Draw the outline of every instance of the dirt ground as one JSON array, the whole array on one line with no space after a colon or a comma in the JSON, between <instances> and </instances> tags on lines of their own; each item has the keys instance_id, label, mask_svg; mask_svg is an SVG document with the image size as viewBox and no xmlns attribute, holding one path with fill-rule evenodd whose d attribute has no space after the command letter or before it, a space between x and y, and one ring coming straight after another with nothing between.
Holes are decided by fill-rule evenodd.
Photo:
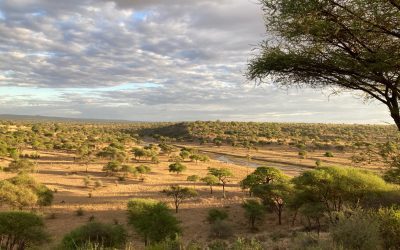
<instances>
[{"instance_id":1,"label":"dirt ground","mask_svg":"<svg viewBox=\"0 0 400 250\"><path fill-rule=\"evenodd\" d=\"M258 224L259 233L251 233L241 205L244 199L249 197L239 188L238 182L254 170L254 167L247 167L215 160L205 163L183 162L187 167L186 171L179 175L168 173L168 156L160 156L160 164L152 164L146 161L137 162L132 159L131 164L136 166L144 163L151 166L152 170L150 174L145 175L144 183L132 178L125 181L117 181L117 177L106 176L101 170L107 161L98 161L89 165L87 174L85 170L85 166L74 162L73 154L62 152L39 152L41 158L37 160L38 172L33 174L36 180L57 191L54 195L55 199L52 206L42 210L46 218L45 221L48 231L52 236L52 242L45 247L50 249L59 243L64 235L73 229L89 221L91 215L98 221L112 223L117 222L126 225L127 221L126 210L127 201L132 198L151 198L169 203L172 208L172 200L164 195L161 191L170 185L177 184L184 186L193 187L193 183L186 181L187 176L196 174L202 177L206 175L208 167L223 167L228 168L235 174L226 188L227 198L222 200L222 187L214 187L214 194L210 194L210 188L201 183L197 183L195 187L199 194L196 198L184 201L176 217L182 222L184 243L193 240L204 243L209 242L210 224L206 221L207 213L210 208L225 208L229 214L229 220L236 236L247 236L251 237L255 235L261 239L269 237L270 234L289 231L289 216L284 216L284 225L278 226L275 214L268 214L263 222ZM298 159L297 152L286 149L262 149L250 152L253 158L261 159L257 163L268 165L263 159L279 166L289 175L297 175L305 166L314 167L316 156L328 165L345 165L349 163L349 155L335 153L335 157L327 159L322 156L323 152L311 152L307 159ZM199 150L239 156L245 156L248 152L243 149L235 149L231 147L211 147L201 146ZM88 174L93 181L101 180L104 186L99 188L85 187L83 180ZM142 240L129 229L131 242L136 249L143 248ZM0 179L12 177L10 173L0 172ZM77 216L75 211L81 207L84 212L84 216ZM1 160L0 166L7 166L7 160ZM296 167L297 164L304 167Z\"/></svg>"}]
</instances>

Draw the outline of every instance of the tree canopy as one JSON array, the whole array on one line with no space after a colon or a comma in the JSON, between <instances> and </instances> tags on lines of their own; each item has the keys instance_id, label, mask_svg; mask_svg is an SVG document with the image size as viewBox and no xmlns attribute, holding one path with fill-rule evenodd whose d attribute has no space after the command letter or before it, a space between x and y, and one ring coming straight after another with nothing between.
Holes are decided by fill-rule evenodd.
<instances>
[{"instance_id":1,"label":"tree canopy","mask_svg":"<svg viewBox=\"0 0 400 250\"><path fill-rule=\"evenodd\" d=\"M400 4L397 0L380 1L340 0L262 0L266 28L270 38L261 43L259 53L250 61L247 75L249 79L256 79L263 80L272 79L280 86L304 85L318 88L323 87L334 87L335 91L342 89L359 91L367 99L377 100L387 106L396 125L400 130L400 112L399 108L400 92Z\"/></svg>"}]
</instances>

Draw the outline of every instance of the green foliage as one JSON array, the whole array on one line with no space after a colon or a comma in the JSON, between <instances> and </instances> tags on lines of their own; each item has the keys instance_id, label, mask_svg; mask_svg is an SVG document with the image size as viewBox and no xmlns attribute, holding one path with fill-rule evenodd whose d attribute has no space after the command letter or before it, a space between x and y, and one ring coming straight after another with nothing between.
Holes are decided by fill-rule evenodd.
<instances>
[{"instance_id":1,"label":"green foliage","mask_svg":"<svg viewBox=\"0 0 400 250\"><path fill-rule=\"evenodd\" d=\"M23 172L34 172L35 168L35 164L32 162L26 159L19 159L11 162L8 167L3 170L7 171L12 172L14 173Z\"/></svg>"},{"instance_id":2,"label":"green foliage","mask_svg":"<svg viewBox=\"0 0 400 250\"><path fill-rule=\"evenodd\" d=\"M211 236L222 239L225 239L231 237L233 234L232 225L227 222L223 220L216 220L211 226L210 230L211 232Z\"/></svg>"},{"instance_id":3,"label":"green foliage","mask_svg":"<svg viewBox=\"0 0 400 250\"><path fill-rule=\"evenodd\" d=\"M242 206L245 210L246 217L249 219L250 225L252 229L255 229L255 223L257 220L261 220L265 213L265 208L258 200L250 199L243 202Z\"/></svg>"},{"instance_id":4,"label":"green foliage","mask_svg":"<svg viewBox=\"0 0 400 250\"><path fill-rule=\"evenodd\" d=\"M113 161L109 162L104 166L102 170L106 172L108 174L112 174L118 172L122 169L122 166L120 162L118 161Z\"/></svg>"},{"instance_id":5,"label":"green foliage","mask_svg":"<svg viewBox=\"0 0 400 250\"><path fill-rule=\"evenodd\" d=\"M218 184L219 183L219 179L216 176L212 175L208 174L210 175L204 176L206 177L201 178L201 182L202 181L207 185L210 187L210 192L212 195L213 191L213 186Z\"/></svg>"},{"instance_id":6,"label":"green foliage","mask_svg":"<svg viewBox=\"0 0 400 250\"><path fill-rule=\"evenodd\" d=\"M382 243L379 231L379 222L373 217L367 214L359 212L353 215L349 218L343 218L338 221L330 230L331 236L335 242L342 246L346 249L352 249L356 250L359 249L372 250L379 249Z\"/></svg>"},{"instance_id":7,"label":"green foliage","mask_svg":"<svg viewBox=\"0 0 400 250\"><path fill-rule=\"evenodd\" d=\"M124 162L126 159L127 157L126 152L118 148L112 147L111 145L103 149L99 152L97 154L98 157L107 158L113 161Z\"/></svg>"},{"instance_id":8,"label":"green foliage","mask_svg":"<svg viewBox=\"0 0 400 250\"><path fill-rule=\"evenodd\" d=\"M267 184L275 182L280 182L284 181L288 179L288 177L284 174L279 169L271 167L261 166L263 167L258 167L255 171L240 182L240 185L242 189L249 189L251 194L252 192L253 194L253 189L258 185Z\"/></svg>"},{"instance_id":9,"label":"green foliage","mask_svg":"<svg viewBox=\"0 0 400 250\"><path fill-rule=\"evenodd\" d=\"M228 213L224 210L213 208L208 211L207 221L208 219L209 223L213 223L217 221L218 220L224 220L228 218Z\"/></svg>"},{"instance_id":10,"label":"green foliage","mask_svg":"<svg viewBox=\"0 0 400 250\"><path fill-rule=\"evenodd\" d=\"M191 152L190 152L186 150L181 150L181 152L179 154L180 157L184 160L190 157L191 156Z\"/></svg>"},{"instance_id":11,"label":"green foliage","mask_svg":"<svg viewBox=\"0 0 400 250\"><path fill-rule=\"evenodd\" d=\"M151 167L150 167L146 165L140 165L136 167L136 169L137 173L142 174L147 174L151 172Z\"/></svg>"},{"instance_id":12,"label":"green foliage","mask_svg":"<svg viewBox=\"0 0 400 250\"><path fill-rule=\"evenodd\" d=\"M303 150L302 150L298 152L299 157L303 159L307 158L307 151Z\"/></svg>"},{"instance_id":13,"label":"green foliage","mask_svg":"<svg viewBox=\"0 0 400 250\"><path fill-rule=\"evenodd\" d=\"M277 214L278 220L279 225L281 225L283 211L286 204L291 197L293 190L291 185L287 181L281 180L280 182L276 182L272 183L256 185L253 188L254 195L262 199L264 204L270 207L272 211L273 211Z\"/></svg>"},{"instance_id":14,"label":"green foliage","mask_svg":"<svg viewBox=\"0 0 400 250\"><path fill-rule=\"evenodd\" d=\"M16 207L21 209L25 207L32 207L35 205L44 206L48 206L52 204L53 198L53 192L44 185L36 182L34 178L24 173L22 173L12 178L0 181L0 202L11 206Z\"/></svg>"},{"instance_id":15,"label":"green foliage","mask_svg":"<svg viewBox=\"0 0 400 250\"><path fill-rule=\"evenodd\" d=\"M329 151L328 151L326 152L325 152L324 156L327 157L334 157L333 153Z\"/></svg>"},{"instance_id":16,"label":"green foliage","mask_svg":"<svg viewBox=\"0 0 400 250\"><path fill-rule=\"evenodd\" d=\"M393 190L393 187L387 184L383 179L369 171L361 170L353 168L325 167L321 167L310 171L306 171L293 179L296 190L301 190L296 194L303 196L303 199L298 199L298 201L303 203L312 202L322 202L329 214L334 211L342 211L344 206L347 205L355 207L363 203L363 201L368 199L382 192Z\"/></svg>"},{"instance_id":17,"label":"green foliage","mask_svg":"<svg viewBox=\"0 0 400 250\"><path fill-rule=\"evenodd\" d=\"M177 163L170 164L169 167L169 172L174 172L178 174L179 174L187 169L187 167L179 162L175 162Z\"/></svg>"},{"instance_id":18,"label":"green foliage","mask_svg":"<svg viewBox=\"0 0 400 250\"><path fill-rule=\"evenodd\" d=\"M379 222L379 230L381 237L383 240L384 249L397 249L400 245L400 210L393 208L381 208L377 213L377 218Z\"/></svg>"},{"instance_id":19,"label":"green foliage","mask_svg":"<svg viewBox=\"0 0 400 250\"><path fill-rule=\"evenodd\" d=\"M172 185L167 189L163 190L163 191L167 196L171 196L174 200L175 208L177 214L178 212L178 210L180 205L183 201L183 200L197 196L199 194L193 189L191 189L186 187L182 187L178 185Z\"/></svg>"},{"instance_id":20,"label":"green foliage","mask_svg":"<svg viewBox=\"0 0 400 250\"><path fill-rule=\"evenodd\" d=\"M191 160L196 162L197 163L199 161L205 162L209 161L209 157L205 155L197 154L191 154L189 157Z\"/></svg>"},{"instance_id":21,"label":"green foliage","mask_svg":"<svg viewBox=\"0 0 400 250\"><path fill-rule=\"evenodd\" d=\"M191 175L187 177L187 181L194 182L198 182L200 179L201 178L197 175Z\"/></svg>"},{"instance_id":22,"label":"green foliage","mask_svg":"<svg viewBox=\"0 0 400 250\"><path fill-rule=\"evenodd\" d=\"M36 246L49 240L48 234L45 231L44 223L42 218L36 214L25 212L17 211L19 212L14 211L12 212L0 212L0 238L2 239L0 242L0 249L23 249Z\"/></svg>"},{"instance_id":23,"label":"green foliage","mask_svg":"<svg viewBox=\"0 0 400 250\"><path fill-rule=\"evenodd\" d=\"M260 54L250 61L247 74L249 79L272 79L276 83L282 86L296 86L303 85L311 87L339 87L344 89L361 91L367 98L378 100L387 106L393 119L400 129L399 99L398 94L399 88L396 84L397 80L386 76L398 74L397 63L400 59L400 47L396 42L400 36L396 31L400 24L400 18L399 5L397 1L361 1L357 0L341 1L307 1L287 0L261 0L268 35L274 33L274 40L268 39L260 45Z\"/></svg>"},{"instance_id":24,"label":"green foliage","mask_svg":"<svg viewBox=\"0 0 400 250\"><path fill-rule=\"evenodd\" d=\"M120 248L125 244L127 235L125 229L121 225L105 224L97 222L90 222L82 226L73 230L64 237L61 244L62 249L69 250L77 249L81 249L89 244L100 244L104 248Z\"/></svg>"},{"instance_id":25,"label":"green foliage","mask_svg":"<svg viewBox=\"0 0 400 250\"><path fill-rule=\"evenodd\" d=\"M145 244L152 243L160 242L168 238L173 239L181 233L181 229L179 225L179 221L172 215L166 204L158 202L154 200L146 199L133 199L128 202L128 220L130 225L132 225L136 232L144 238Z\"/></svg>"},{"instance_id":26,"label":"green foliage","mask_svg":"<svg viewBox=\"0 0 400 250\"><path fill-rule=\"evenodd\" d=\"M230 177L234 176L233 175L231 171L229 169L225 168L210 168L209 166L208 171L209 175L212 175L218 178L219 181L223 188L223 197L226 198L225 190L225 186L228 182Z\"/></svg>"}]
</instances>

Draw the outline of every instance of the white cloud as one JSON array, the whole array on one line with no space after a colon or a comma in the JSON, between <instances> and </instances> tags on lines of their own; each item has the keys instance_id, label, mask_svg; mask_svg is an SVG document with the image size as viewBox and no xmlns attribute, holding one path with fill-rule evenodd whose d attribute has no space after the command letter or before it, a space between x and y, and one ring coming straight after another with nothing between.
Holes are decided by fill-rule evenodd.
<instances>
[{"instance_id":1,"label":"white cloud","mask_svg":"<svg viewBox=\"0 0 400 250\"><path fill-rule=\"evenodd\" d=\"M330 121L341 122L389 120L385 108L375 104L365 106L348 95L328 99L319 92L308 90L301 91L293 90L287 92L270 85L255 86L247 82L243 75L252 50L265 36L262 15L259 4L252 0L199 0L195 1L179 0L117 0L113 1L77 0L64 1L42 0L2 0L0 4L0 89L0 113L39 114L81 117L144 120L189 120L214 119L229 120ZM20 95L24 91L32 94ZM123 88L128 85L135 88Z\"/></svg>"}]
</instances>

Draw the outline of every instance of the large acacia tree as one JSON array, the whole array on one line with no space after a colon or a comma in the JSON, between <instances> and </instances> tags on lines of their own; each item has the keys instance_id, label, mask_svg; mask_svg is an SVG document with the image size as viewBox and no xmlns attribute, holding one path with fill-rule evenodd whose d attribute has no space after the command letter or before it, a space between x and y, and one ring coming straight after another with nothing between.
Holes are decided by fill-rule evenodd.
<instances>
[{"instance_id":1,"label":"large acacia tree","mask_svg":"<svg viewBox=\"0 0 400 250\"><path fill-rule=\"evenodd\" d=\"M303 85L317 88L324 87L334 87L334 89L356 90L363 94L365 98L377 100L383 103L387 106L394 121L400 131L400 113L399 109L400 91L400 0L261 0L267 32L271 37L260 44L260 53L250 61L247 74L249 79L256 80L272 80L281 86Z\"/></svg>"}]
</instances>

